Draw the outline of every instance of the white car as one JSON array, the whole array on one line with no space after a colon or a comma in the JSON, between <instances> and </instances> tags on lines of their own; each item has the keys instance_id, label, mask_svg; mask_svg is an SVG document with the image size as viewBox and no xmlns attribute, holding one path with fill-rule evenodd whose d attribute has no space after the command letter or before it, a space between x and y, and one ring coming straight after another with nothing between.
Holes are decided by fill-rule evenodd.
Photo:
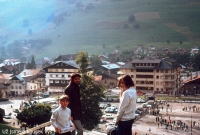
<instances>
[{"instance_id":1,"label":"white car","mask_svg":"<svg viewBox=\"0 0 200 135\"><path fill-rule=\"evenodd\" d=\"M113 119L115 117L111 114L106 114L101 117L108 119Z\"/></svg>"}]
</instances>

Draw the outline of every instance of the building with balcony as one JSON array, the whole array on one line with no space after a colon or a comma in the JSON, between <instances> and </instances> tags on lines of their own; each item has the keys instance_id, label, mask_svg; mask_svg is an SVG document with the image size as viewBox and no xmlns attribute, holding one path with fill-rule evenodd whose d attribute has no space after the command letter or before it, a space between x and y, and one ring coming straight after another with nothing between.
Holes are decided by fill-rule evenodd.
<instances>
[{"instance_id":1,"label":"building with balcony","mask_svg":"<svg viewBox=\"0 0 200 135\"><path fill-rule=\"evenodd\" d=\"M79 67L75 62L71 61L58 61L53 64L49 66L44 68L44 70L46 74L46 86L48 87L48 91L51 92L64 92L65 87L69 84L70 79L70 75L75 72L78 72Z\"/></svg>"},{"instance_id":2,"label":"building with balcony","mask_svg":"<svg viewBox=\"0 0 200 135\"><path fill-rule=\"evenodd\" d=\"M134 82L136 90L144 93L155 94L161 94L176 95L179 93L180 81L180 77L181 65L176 62L176 60L173 60L168 58L158 59L149 58L146 58L142 59L135 59L131 61L120 67L120 71L117 73L121 76L125 74L127 74L131 76Z\"/></svg>"}]
</instances>

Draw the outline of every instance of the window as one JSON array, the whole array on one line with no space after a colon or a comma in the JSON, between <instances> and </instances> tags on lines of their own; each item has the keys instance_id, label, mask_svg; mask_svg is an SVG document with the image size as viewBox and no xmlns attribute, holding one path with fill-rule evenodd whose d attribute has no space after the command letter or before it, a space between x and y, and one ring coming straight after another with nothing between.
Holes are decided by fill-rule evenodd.
<instances>
[{"instance_id":1,"label":"window","mask_svg":"<svg viewBox=\"0 0 200 135\"><path fill-rule=\"evenodd\" d=\"M157 68L156 72L159 73L159 70Z\"/></svg>"},{"instance_id":2,"label":"window","mask_svg":"<svg viewBox=\"0 0 200 135\"><path fill-rule=\"evenodd\" d=\"M18 86L15 86L15 89L18 89Z\"/></svg>"},{"instance_id":3,"label":"window","mask_svg":"<svg viewBox=\"0 0 200 135\"><path fill-rule=\"evenodd\" d=\"M64 78L64 75L61 76Z\"/></svg>"},{"instance_id":4,"label":"window","mask_svg":"<svg viewBox=\"0 0 200 135\"><path fill-rule=\"evenodd\" d=\"M22 89L20 85L19 88L20 89Z\"/></svg>"},{"instance_id":5,"label":"window","mask_svg":"<svg viewBox=\"0 0 200 135\"><path fill-rule=\"evenodd\" d=\"M135 77L133 76L135 75L131 75L131 78Z\"/></svg>"},{"instance_id":6,"label":"window","mask_svg":"<svg viewBox=\"0 0 200 135\"><path fill-rule=\"evenodd\" d=\"M156 76L156 79L159 79L159 76Z\"/></svg>"},{"instance_id":7,"label":"window","mask_svg":"<svg viewBox=\"0 0 200 135\"><path fill-rule=\"evenodd\" d=\"M59 80L56 80L55 83L59 83Z\"/></svg>"},{"instance_id":8,"label":"window","mask_svg":"<svg viewBox=\"0 0 200 135\"><path fill-rule=\"evenodd\" d=\"M14 89L12 85L11 88L12 89Z\"/></svg>"},{"instance_id":9,"label":"window","mask_svg":"<svg viewBox=\"0 0 200 135\"><path fill-rule=\"evenodd\" d=\"M156 85L159 85L159 82L156 82Z\"/></svg>"},{"instance_id":10,"label":"window","mask_svg":"<svg viewBox=\"0 0 200 135\"><path fill-rule=\"evenodd\" d=\"M65 84L65 80L62 80L61 83L64 84Z\"/></svg>"},{"instance_id":11,"label":"window","mask_svg":"<svg viewBox=\"0 0 200 135\"><path fill-rule=\"evenodd\" d=\"M133 72L133 69L131 69L131 72Z\"/></svg>"},{"instance_id":12,"label":"window","mask_svg":"<svg viewBox=\"0 0 200 135\"><path fill-rule=\"evenodd\" d=\"M62 69L62 72L64 72L64 69Z\"/></svg>"}]
</instances>

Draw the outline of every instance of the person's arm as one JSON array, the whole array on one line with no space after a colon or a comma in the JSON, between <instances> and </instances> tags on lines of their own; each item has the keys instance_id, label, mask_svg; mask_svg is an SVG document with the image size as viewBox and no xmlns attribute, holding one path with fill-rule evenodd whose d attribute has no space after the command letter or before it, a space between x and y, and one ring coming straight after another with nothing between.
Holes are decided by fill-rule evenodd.
<instances>
[{"instance_id":1,"label":"person's arm","mask_svg":"<svg viewBox=\"0 0 200 135\"><path fill-rule=\"evenodd\" d=\"M118 123L120 118L122 117L126 107L129 105L129 99L130 101L129 97L130 98L126 92L125 91L122 95L121 100L120 107L119 105L119 110L117 114L116 122L116 126Z\"/></svg>"},{"instance_id":2,"label":"person's arm","mask_svg":"<svg viewBox=\"0 0 200 135\"><path fill-rule=\"evenodd\" d=\"M50 121L52 125L56 130L56 132L60 133L61 131L61 130L58 126L56 120L58 116L58 114L56 110L54 113L53 111Z\"/></svg>"}]
</instances>

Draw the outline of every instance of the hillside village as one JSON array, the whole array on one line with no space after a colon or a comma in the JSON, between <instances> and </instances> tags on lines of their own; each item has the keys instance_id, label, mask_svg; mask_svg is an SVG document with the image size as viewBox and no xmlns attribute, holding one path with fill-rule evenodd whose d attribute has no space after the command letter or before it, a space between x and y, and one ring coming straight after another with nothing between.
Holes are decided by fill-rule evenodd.
<instances>
[{"instance_id":1,"label":"hillside village","mask_svg":"<svg viewBox=\"0 0 200 135\"><path fill-rule=\"evenodd\" d=\"M185 73L186 68L184 65L180 65L176 60L163 57L162 58L156 57L141 57L148 52L148 56L156 56L157 53L172 52L173 54L173 50L166 47L162 49L162 52L159 51L156 47L152 46L146 49L141 44L133 51L138 56L129 61L123 62L115 62L109 61L108 56L102 55L97 56L102 63L101 68L101 74L94 74L94 66L88 67L88 74L93 75L94 79L96 83L105 85L107 89L113 88L117 87L118 77L125 74L129 74L133 79L136 86L136 90L140 93L148 95L153 95L157 94L174 96L185 95L195 95L200 94L200 89L199 84L200 72L198 71L192 72L191 71L189 75ZM54 59L47 58L39 59L35 61L36 67L32 69L26 69L28 62L23 62L17 59L7 59L3 61L0 65L0 83L1 97L5 98L12 96L22 96L26 95L32 100L39 92L43 96L53 93L62 93L69 82L70 74L74 72L78 72L79 66L75 62L76 54L69 54L65 55L61 55ZM199 49L195 47L190 50L191 55L197 54ZM178 48L175 51L180 53L184 53L185 49ZM115 50L111 53L118 55L120 51Z\"/></svg>"}]
</instances>

